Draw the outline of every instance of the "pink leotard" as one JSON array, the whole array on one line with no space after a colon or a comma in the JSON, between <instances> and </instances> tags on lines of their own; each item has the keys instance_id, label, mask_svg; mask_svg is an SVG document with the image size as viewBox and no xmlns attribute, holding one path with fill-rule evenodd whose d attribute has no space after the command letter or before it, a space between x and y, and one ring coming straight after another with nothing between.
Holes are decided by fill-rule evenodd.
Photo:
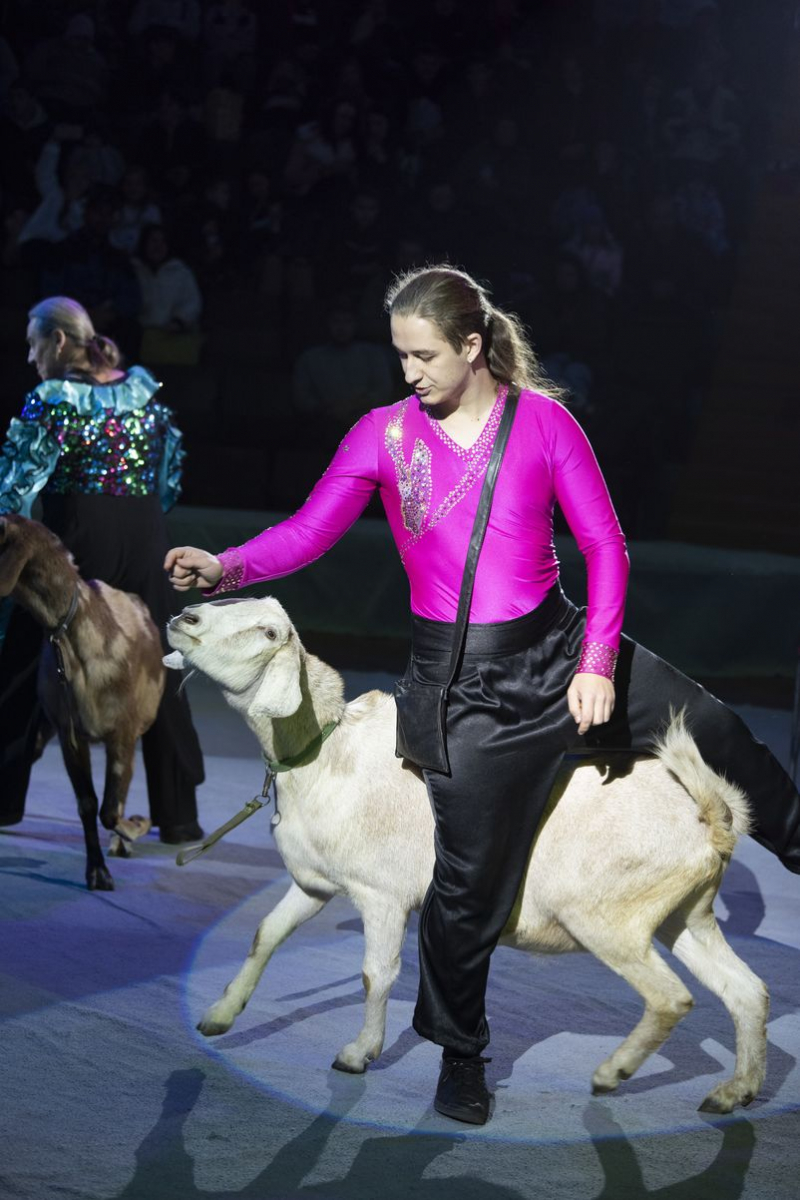
<instances>
[{"instance_id":1,"label":"pink leotard","mask_svg":"<svg viewBox=\"0 0 800 1200\"><path fill-rule=\"evenodd\" d=\"M327 470L297 513L242 545L222 552L224 575L213 594L292 573L320 557L349 529L378 487L395 542L409 578L413 613L442 622L454 622L466 554L484 474L505 400L504 387L477 442L467 451L453 441L431 411L415 397L368 412L344 438ZM593 451L579 425L564 407L546 396L523 390L497 482L487 533L478 563L470 619L480 623L504 621L533 611L559 577L553 537L554 503L559 503L588 566L588 615L581 668L611 677L622 625L628 568L624 538Z\"/></svg>"}]
</instances>

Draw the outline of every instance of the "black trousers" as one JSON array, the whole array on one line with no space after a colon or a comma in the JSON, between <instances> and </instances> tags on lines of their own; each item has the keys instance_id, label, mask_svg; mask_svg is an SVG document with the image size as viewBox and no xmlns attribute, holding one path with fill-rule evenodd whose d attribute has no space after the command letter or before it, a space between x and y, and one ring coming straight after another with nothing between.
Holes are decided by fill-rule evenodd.
<instances>
[{"instance_id":1,"label":"black trousers","mask_svg":"<svg viewBox=\"0 0 800 1200\"><path fill-rule=\"evenodd\" d=\"M419 925L420 987L413 1025L423 1037L464 1054L478 1054L490 1040L484 1004L490 957L512 910L525 871L533 838L564 755L604 751L647 752L668 721L670 709L685 709L690 730L709 765L740 786L750 799L755 822L753 836L777 855L788 869L800 874L800 796L788 775L769 751L730 710L707 691L630 639L623 639L616 675L616 706L612 721L580 738L565 697L580 656L586 618L555 587L535 612L509 622L469 626L461 670L450 695L447 728L451 774L423 773L436 819L434 876L422 909ZM414 618L409 669L413 678L437 684L447 680L453 625Z\"/></svg>"},{"instance_id":2,"label":"black trousers","mask_svg":"<svg viewBox=\"0 0 800 1200\"><path fill-rule=\"evenodd\" d=\"M112 586L142 596L161 634L166 654L169 650L164 631L172 609L172 593L161 566L168 547L166 523L157 497L122 497L102 495L46 496L43 519L71 551L84 579L100 579ZM37 672L43 637L42 628L22 609L14 607L0 656L0 825L12 824L22 820L32 764L35 760L43 715L37 699ZM153 727L141 738L152 824L167 829L191 824L197 820L195 788L205 779L202 754L186 696L179 693L180 676L168 670L164 695Z\"/></svg>"}]
</instances>

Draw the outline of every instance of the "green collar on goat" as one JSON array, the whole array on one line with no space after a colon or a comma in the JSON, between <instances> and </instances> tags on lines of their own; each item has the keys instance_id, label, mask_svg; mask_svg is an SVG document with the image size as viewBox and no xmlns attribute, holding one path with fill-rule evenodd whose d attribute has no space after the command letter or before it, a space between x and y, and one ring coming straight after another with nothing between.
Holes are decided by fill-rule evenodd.
<instances>
[{"instance_id":1,"label":"green collar on goat","mask_svg":"<svg viewBox=\"0 0 800 1200\"><path fill-rule=\"evenodd\" d=\"M227 833L265 806L273 782L277 774L289 771L312 760L324 742L337 727L340 722L338 720L326 724L315 737L301 752L284 760L274 760L265 756L267 770L260 798L256 797L246 803L243 809L223 825L211 833L200 843L188 846L177 853L176 862L179 866L186 865L206 852ZM276 792L275 799L275 824L280 820Z\"/></svg>"},{"instance_id":2,"label":"green collar on goat","mask_svg":"<svg viewBox=\"0 0 800 1200\"><path fill-rule=\"evenodd\" d=\"M274 760L264 756L268 771L276 774L294 769L312 760L321 746L339 724L338 720L326 724L315 738L300 752L283 760Z\"/></svg>"}]
</instances>

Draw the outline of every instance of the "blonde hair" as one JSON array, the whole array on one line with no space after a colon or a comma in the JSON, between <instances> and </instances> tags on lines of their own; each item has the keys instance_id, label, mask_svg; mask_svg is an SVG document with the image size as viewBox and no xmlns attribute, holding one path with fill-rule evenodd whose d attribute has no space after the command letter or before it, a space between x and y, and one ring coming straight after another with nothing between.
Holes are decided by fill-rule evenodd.
<instances>
[{"instance_id":1,"label":"blonde hair","mask_svg":"<svg viewBox=\"0 0 800 1200\"><path fill-rule=\"evenodd\" d=\"M69 368L83 362L84 355L88 362L90 371L117 368L122 360L121 352L112 339L96 333L90 316L80 303L66 296L57 296L44 299L29 310L28 318L36 321L38 330L42 335L47 336L60 329L75 348L75 353L66 360L64 365Z\"/></svg>"},{"instance_id":2,"label":"blonde hair","mask_svg":"<svg viewBox=\"0 0 800 1200\"><path fill-rule=\"evenodd\" d=\"M489 371L496 380L506 384L516 383L519 387L544 393L556 400L562 400L565 392L548 378L529 343L524 327L517 316L491 303L489 291L466 272L446 262L407 271L395 278L385 295L385 308L390 315L417 316L432 322L454 349L460 351L469 334L480 333Z\"/></svg>"}]
</instances>

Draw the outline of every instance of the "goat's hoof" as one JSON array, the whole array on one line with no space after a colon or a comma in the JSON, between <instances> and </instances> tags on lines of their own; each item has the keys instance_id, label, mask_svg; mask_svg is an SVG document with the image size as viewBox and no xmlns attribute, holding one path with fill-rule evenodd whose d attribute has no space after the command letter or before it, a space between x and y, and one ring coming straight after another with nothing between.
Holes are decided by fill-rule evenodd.
<instances>
[{"instance_id":1,"label":"goat's hoof","mask_svg":"<svg viewBox=\"0 0 800 1200\"><path fill-rule=\"evenodd\" d=\"M591 1088L592 1095L603 1095L611 1093L617 1090L618 1086L618 1082L594 1082L593 1080Z\"/></svg>"},{"instance_id":2,"label":"goat's hoof","mask_svg":"<svg viewBox=\"0 0 800 1200\"><path fill-rule=\"evenodd\" d=\"M594 1073L591 1083L592 1095L603 1095L616 1091L620 1083L630 1078L631 1073L620 1069L609 1068L607 1064L603 1064Z\"/></svg>"},{"instance_id":3,"label":"goat's hoof","mask_svg":"<svg viewBox=\"0 0 800 1200\"><path fill-rule=\"evenodd\" d=\"M229 1031L233 1022L228 1023L217 1021L213 1021L203 1018L196 1026L197 1030L206 1037L212 1037L219 1036Z\"/></svg>"},{"instance_id":4,"label":"goat's hoof","mask_svg":"<svg viewBox=\"0 0 800 1200\"><path fill-rule=\"evenodd\" d=\"M752 1102L756 1095L754 1091L740 1091L729 1083L725 1083L718 1086L706 1097L699 1107L698 1111L717 1114L726 1114L731 1112L738 1106L746 1107Z\"/></svg>"},{"instance_id":5,"label":"goat's hoof","mask_svg":"<svg viewBox=\"0 0 800 1200\"><path fill-rule=\"evenodd\" d=\"M87 871L86 879L88 890L111 891L115 890L114 881L106 866L91 868Z\"/></svg>"},{"instance_id":6,"label":"goat's hoof","mask_svg":"<svg viewBox=\"0 0 800 1200\"><path fill-rule=\"evenodd\" d=\"M332 1062L332 1068L342 1072L354 1075L365 1074L368 1060L359 1066L359 1065L347 1062L338 1057Z\"/></svg>"},{"instance_id":7,"label":"goat's hoof","mask_svg":"<svg viewBox=\"0 0 800 1200\"><path fill-rule=\"evenodd\" d=\"M127 844L117 833L112 835L107 852L108 856L113 857L127 858L131 857L131 852Z\"/></svg>"}]
</instances>

